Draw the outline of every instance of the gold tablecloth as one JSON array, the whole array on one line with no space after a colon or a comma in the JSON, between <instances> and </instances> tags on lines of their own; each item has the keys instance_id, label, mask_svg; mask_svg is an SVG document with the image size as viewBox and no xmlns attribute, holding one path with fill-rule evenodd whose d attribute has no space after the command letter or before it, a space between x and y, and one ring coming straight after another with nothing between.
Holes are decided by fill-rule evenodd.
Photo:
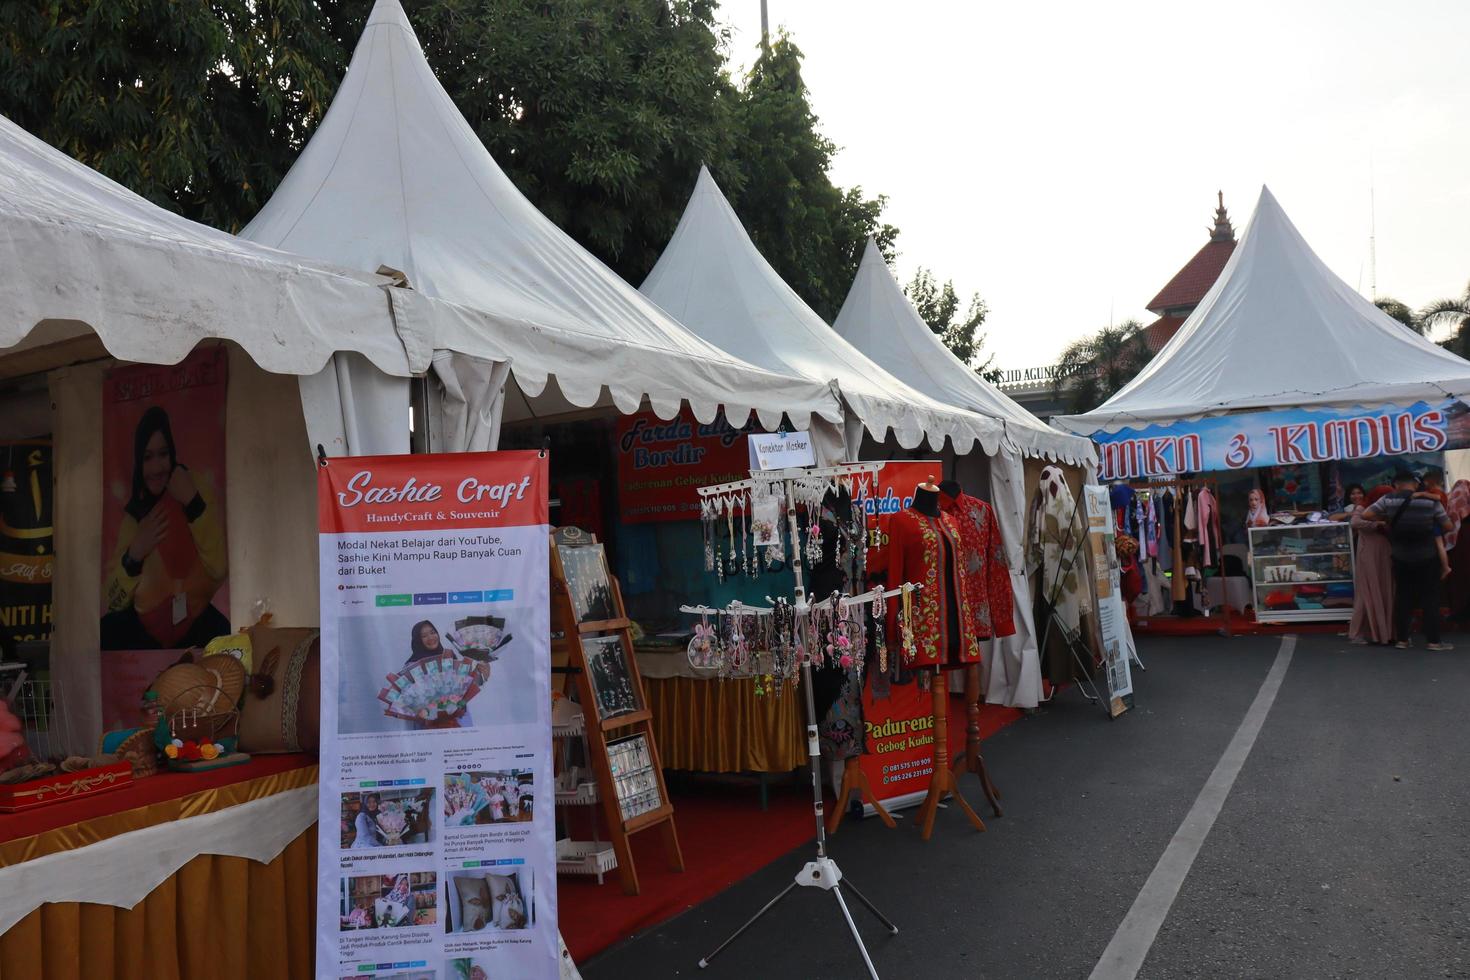
<instances>
[{"instance_id":1,"label":"gold tablecloth","mask_svg":"<svg viewBox=\"0 0 1470 980\"><path fill-rule=\"evenodd\" d=\"M0 936L0 980L251 980L313 976L314 968L314 932L316 889L316 828L312 825L266 865L240 857L201 855L183 866L132 909L86 903L49 903L38 908ZM197 815L315 782L318 769L310 766L90 820L2 845L0 855L6 862L55 853L182 817Z\"/></svg>"},{"instance_id":2,"label":"gold tablecloth","mask_svg":"<svg viewBox=\"0 0 1470 980\"><path fill-rule=\"evenodd\" d=\"M644 678L643 682L663 767L704 772L787 772L806 763L805 738L801 707L803 695L799 688L787 687L781 697L755 695L755 679L697 679L684 677Z\"/></svg>"}]
</instances>

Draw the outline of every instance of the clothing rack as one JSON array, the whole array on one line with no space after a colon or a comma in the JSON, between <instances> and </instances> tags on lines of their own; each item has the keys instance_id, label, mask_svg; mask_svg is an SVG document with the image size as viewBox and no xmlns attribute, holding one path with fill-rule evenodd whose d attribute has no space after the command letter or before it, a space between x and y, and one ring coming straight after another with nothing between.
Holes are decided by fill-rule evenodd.
<instances>
[{"instance_id":1,"label":"clothing rack","mask_svg":"<svg viewBox=\"0 0 1470 980\"><path fill-rule=\"evenodd\" d=\"M1152 494L1164 490L1173 491L1177 498L1207 488L1218 505L1220 500L1217 479L1209 477L1160 477L1126 483L1136 493ZM1188 582L1184 574L1183 547L1183 506L1174 506L1172 519L1170 594L1176 608L1187 600ZM1222 537L1216 562L1208 567L1215 567L1222 584L1222 593L1224 584L1224 542ZM1232 636L1230 620L1231 608L1226 594L1222 605L1225 636ZM1200 587L1203 591L1205 582L1203 571L1206 566L1200 563ZM1145 554L1142 541L1139 554Z\"/></svg>"}]
</instances>

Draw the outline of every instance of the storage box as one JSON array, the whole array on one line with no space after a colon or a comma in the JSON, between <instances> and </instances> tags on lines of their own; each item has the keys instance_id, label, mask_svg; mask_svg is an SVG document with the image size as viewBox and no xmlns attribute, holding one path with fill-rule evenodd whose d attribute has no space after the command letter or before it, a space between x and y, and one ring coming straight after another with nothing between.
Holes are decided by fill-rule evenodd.
<instances>
[{"instance_id":1,"label":"storage box","mask_svg":"<svg viewBox=\"0 0 1470 980\"><path fill-rule=\"evenodd\" d=\"M33 809L52 803L82 798L129 785L133 782L132 765L127 760L71 773L57 772L37 780L0 786L0 814Z\"/></svg>"}]
</instances>

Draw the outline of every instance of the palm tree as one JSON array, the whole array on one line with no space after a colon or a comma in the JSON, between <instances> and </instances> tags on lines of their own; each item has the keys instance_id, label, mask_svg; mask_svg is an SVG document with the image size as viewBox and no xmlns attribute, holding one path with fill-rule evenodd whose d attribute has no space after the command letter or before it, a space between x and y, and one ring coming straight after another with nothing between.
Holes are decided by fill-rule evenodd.
<instances>
[{"instance_id":1,"label":"palm tree","mask_svg":"<svg viewBox=\"0 0 1470 980\"><path fill-rule=\"evenodd\" d=\"M1154 356L1147 343L1142 324L1135 320L1128 320L1121 324L1103 328L1092 335L1073 342L1060 355L1052 382L1054 396L1061 397L1064 393L1069 410L1074 414L1084 413L1102 404L1135 377Z\"/></svg>"},{"instance_id":2,"label":"palm tree","mask_svg":"<svg viewBox=\"0 0 1470 980\"><path fill-rule=\"evenodd\" d=\"M1452 334L1440 345L1461 357L1470 357L1470 284L1459 297L1443 299L1430 303L1419 311L1418 320L1423 326L1421 332L1428 333L1439 326L1450 326Z\"/></svg>"},{"instance_id":3,"label":"palm tree","mask_svg":"<svg viewBox=\"0 0 1470 980\"><path fill-rule=\"evenodd\" d=\"M1373 300L1375 306L1381 311L1399 322L1408 329L1416 333L1423 334L1426 328L1424 323L1409 306L1399 300L1389 297L1380 297Z\"/></svg>"}]
</instances>

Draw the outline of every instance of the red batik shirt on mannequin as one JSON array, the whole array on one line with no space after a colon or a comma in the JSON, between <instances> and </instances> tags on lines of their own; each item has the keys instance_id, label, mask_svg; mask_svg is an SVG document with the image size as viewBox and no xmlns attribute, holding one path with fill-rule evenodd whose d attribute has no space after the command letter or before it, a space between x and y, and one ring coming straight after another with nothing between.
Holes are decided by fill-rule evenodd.
<instances>
[{"instance_id":1,"label":"red batik shirt on mannequin","mask_svg":"<svg viewBox=\"0 0 1470 980\"><path fill-rule=\"evenodd\" d=\"M967 601L973 617L970 632L981 639L1014 635L1014 601L1010 575L998 522L990 505L979 499L962 492L953 498L940 494L940 510L954 519L960 534L960 561L966 573Z\"/></svg>"},{"instance_id":2,"label":"red batik shirt on mannequin","mask_svg":"<svg viewBox=\"0 0 1470 980\"><path fill-rule=\"evenodd\" d=\"M960 529L954 517L941 511L938 517L931 517L913 509L906 509L892 516L888 527L887 562L887 582L890 589L907 582L923 586L912 596L913 618L912 625L916 650L914 663L919 666L940 666L950 663L977 663L981 657L980 644L966 625L974 622L968 599L971 593L965 563L957 559L964 554ZM951 661L949 654L951 639L949 634L951 590L948 586L949 571L946 566L953 567L956 579L952 592L959 604L956 620L960 625L960 635L957 639L958 661ZM900 602L895 599L887 604L888 629L891 636L897 638Z\"/></svg>"}]
</instances>

